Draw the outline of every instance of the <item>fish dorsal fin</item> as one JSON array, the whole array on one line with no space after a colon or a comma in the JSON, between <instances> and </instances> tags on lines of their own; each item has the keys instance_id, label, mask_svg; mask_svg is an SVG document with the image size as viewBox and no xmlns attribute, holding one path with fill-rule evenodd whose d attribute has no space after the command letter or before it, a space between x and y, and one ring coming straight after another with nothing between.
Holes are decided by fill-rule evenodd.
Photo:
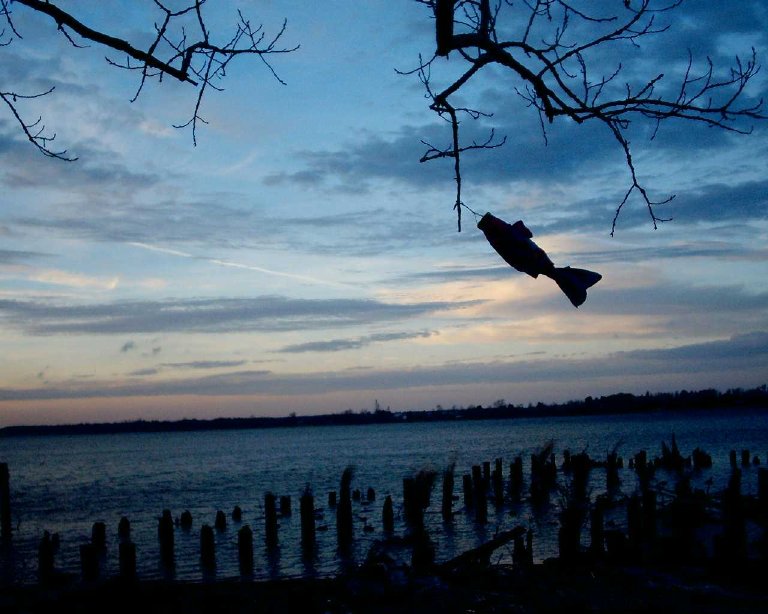
<instances>
[{"instance_id":1,"label":"fish dorsal fin","mask_svg":"<svg viewBox=\"0 0 768 614\"><path fill-rule=\"evenodd\" d=\"M519 220L512 225L513 229L525 235L529 239L533 237L533 233L526 227L522 220Z\"/></svg>"}]
</instances>

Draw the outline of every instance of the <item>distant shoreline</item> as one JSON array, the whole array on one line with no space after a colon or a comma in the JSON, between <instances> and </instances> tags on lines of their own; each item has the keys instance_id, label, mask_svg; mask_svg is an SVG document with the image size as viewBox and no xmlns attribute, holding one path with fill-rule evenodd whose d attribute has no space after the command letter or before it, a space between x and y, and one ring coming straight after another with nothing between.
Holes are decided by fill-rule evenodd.
<instances>
[{"instance_id":1,"label":"distant shoreline","mask_svg":"<svg viewBox=\"0 0 768 614\"><path fill-rule=\"evenodd\" d=\"M463 408L399 411L382 410L353 412L349 410L341 413L302 416L225 418L154 421L141 420L120 422L49 425L28 425L10 426L0 429L0 437L54 435L189 432L215 430L239 430L312 426L353 425L426 422L604 415L700 410L735 409L768 410L768 388L763 385L752 389L732 389L722 392L712 389L638 395L623 393L557 404L515 405L498 402L489 407L475 406Z\"/></svg>"}]
</instances>

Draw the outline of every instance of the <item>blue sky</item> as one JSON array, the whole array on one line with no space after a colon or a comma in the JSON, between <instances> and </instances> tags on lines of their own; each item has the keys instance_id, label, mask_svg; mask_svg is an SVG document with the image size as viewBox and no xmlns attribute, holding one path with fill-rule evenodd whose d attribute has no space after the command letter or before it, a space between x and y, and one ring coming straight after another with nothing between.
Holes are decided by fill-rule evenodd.
<instances>
[{"instance_id":1,"label":"blue sky","mask_svg":"<svg viewBox=\"0 0 768 614\"><path fill-rule=\"evenodd\" d=\"M630 183L622 152L603 126L554 123L545 144L537 116L515 95L515 80L497 70L473 84L465 99L495 114L466 128L468 135L492 127L508 138L504 148L464 157L464 201L475 210L526 223L556 264L590 268L604 274L581 309L575 310L550 280L521 275L501 262L467 213L463 232L456 233L452 165L439 161L419 164L425 141L448 144L447 127L430 112L419 79L398 74L434 51L432 23L425 7L411 1L211 2L210 23L230 27L238 8L272 33L288 20L284 43L301 49L270 60L284 86L258 61L233 63L221 92L205 98L196 148L189 131L171 127L189 119L196 91L173 81L149 85L135 103L136 76L107 66L102 48L73 49L43 18L17 6L13 17L23 39L0 49L0 91L36 92L55 85L55 93L22 107L31 116L41 115L61 146L80 158L72 164L44 158L24 141L4 106L0 116L0 425L10 424L328 412L382 406L395 410L512 402L559 401L600 394L761 385L768 380L767 125L758 123L747 137L678 122L666 124L651 142L649 126L636 125L631 137L637 168L656 196L677 195L663 211L675 218L655 231L641 202L629 201L611 238L613 213ZM767 48L768 9L761 0L725 3L690 0L677 10L670 31L647 41L640 50L623 49L628 76L663 72L672 79L684 69L689 53L724 67L754 46L763 62ZM147 3L69 3L81 20L110 27L138 44L148 39ZM454 57L435 64L432 80L443 83L459 66ZM768 88L764 70L745 92L749 99L764 97Z\"/></svg>"}]
</instances>

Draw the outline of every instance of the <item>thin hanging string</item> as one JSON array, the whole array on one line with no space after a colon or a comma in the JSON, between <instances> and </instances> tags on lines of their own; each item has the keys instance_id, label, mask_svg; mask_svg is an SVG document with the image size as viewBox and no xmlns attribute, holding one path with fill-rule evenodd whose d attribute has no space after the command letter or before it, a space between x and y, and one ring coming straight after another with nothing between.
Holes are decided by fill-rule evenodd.
<instances>
[{"instance_id":1,"label":"thin hanging string","mask_svg":"<svg viewBox=\"0 0 768 614\"><path fill-rule=\"evenodd\" d=\"M466 209L475 216L475 221L476 223L478 219L482 217L482 215L478 213L468 206L463 202L460 202L460 205Z\"/></svg>"}]
</instances>

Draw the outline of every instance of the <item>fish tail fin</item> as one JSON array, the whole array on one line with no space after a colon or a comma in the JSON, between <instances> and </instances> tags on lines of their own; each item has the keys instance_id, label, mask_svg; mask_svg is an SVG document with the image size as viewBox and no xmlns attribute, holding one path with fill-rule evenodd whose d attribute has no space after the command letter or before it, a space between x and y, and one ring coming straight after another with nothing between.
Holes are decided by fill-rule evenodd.
<instances>
[{"instance_id":1,"label":"fish tail fin","mask_svg":"<svg viewBox=\"0 0 768 614\"><path fill-rule=\"evenodd\" d=\"M584 303L587 297L587 289L595 284L602 279L602 275L592 271L582 269L567 267L561 268L555 267L551 276L560 288L566 295L573 305L577 307Z\"/></svg>"}]
</instances>

